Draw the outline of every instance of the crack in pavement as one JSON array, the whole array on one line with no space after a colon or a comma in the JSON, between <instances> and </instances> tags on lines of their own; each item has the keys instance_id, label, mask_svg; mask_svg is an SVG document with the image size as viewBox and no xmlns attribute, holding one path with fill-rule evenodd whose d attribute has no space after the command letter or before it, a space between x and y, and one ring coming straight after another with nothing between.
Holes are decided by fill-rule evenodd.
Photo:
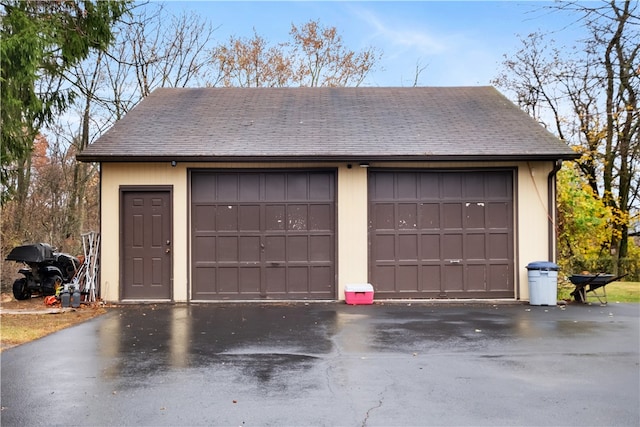
<instances>
[{"instance_id":1,"label":"crack in pavement","mask_svg":"<svg viewBox=\"0 0 640 427\"><path fill-rule=\"evenodd\" d=\"M382 391L380 392L379 397L378 404L368 409L365 415L365 417L361 425L361 427L366 427L372 411L381 408L383 404L384 398L389 388L393 383L392 381L391 383L386 385ZM385 372L388 376L390 374L389 372L385 370Z\"/></svg>"}]
</instances>

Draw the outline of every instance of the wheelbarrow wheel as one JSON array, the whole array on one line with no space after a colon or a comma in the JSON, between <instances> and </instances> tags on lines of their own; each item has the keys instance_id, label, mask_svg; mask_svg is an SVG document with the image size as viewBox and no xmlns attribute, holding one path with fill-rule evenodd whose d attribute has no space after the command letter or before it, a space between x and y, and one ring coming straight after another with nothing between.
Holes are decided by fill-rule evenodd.
<instances>
[{"instance_id":1,"label":"wheelbarrow wheel","mask_svg":"<svg viewBox=\"0 0 640 427\"><path fill-rule=\"evenodd\" d=\"M25 300L30 298L31 294L30 290L28 288L28 283L26 278L21 278L16 280L13 284L13 294L16 300Z\"/></svg>"}]
</instances>

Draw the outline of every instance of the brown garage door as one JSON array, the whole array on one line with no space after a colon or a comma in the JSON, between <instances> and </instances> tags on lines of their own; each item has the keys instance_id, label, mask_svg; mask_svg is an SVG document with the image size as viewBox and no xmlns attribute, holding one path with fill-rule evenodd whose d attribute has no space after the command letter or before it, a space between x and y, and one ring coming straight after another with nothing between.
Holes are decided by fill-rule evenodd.
<instances>
[{"instance_id":1,"label":"brown garage door","mask_svg":"<svg viewBox=\"0 0 640 427\"><path fill-rule=\"evenodd\" d=\"M192 259L191 300L256 299L332 299L336 297L335 284L335 175L334 171L224 172L193 171L191 175Z\"/></svg>"},{"instance_id":2,"label":"brown garage door","mask_svg":"<svg viewBox=\"0 0 640 427\"><path fill-rule=\"evenodd\" d=\"M495 298L514 297L513 202L513 171L464 171L446 172L424 171L371 171L369 178L369 234L370 278L378 298Z\"/></svg>"}]
</instances>

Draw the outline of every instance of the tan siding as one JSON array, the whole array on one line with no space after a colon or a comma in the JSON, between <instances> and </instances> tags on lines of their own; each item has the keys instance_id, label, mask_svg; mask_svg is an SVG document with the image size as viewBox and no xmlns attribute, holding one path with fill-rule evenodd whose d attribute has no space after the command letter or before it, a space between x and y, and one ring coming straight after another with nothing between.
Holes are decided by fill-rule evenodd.
<instances>
[{"instance_id":1,"label":"tan siding","mask_svg":"<svg viewBox=\"0 0 640 427\"><path fill-rule=\"evenodd\" d=\"M367 193L367 168L361 168L356 164L349 170L345 165L338 170L338 285L338 297L344 300L344 289L347 284L368 283L368 270L367 266L368 252Z\"/></svg>"},{"instance_id":2,"label":"tan siding","mask_svg":"<svg viewBox=\"0 0 640 427\"><path fill-rule=\"evenodd\" d=\"M345 284L367 282L368 227L367 222L367 169L361 168L355 162L350 170L345 163L240 163L226 164L196 163L178 163L176 167L171 167L169 163L103 163L102 168L102 251L101 290L103 298L108 301L119 301L119 189L121 185L173 185L173 229L174 233L173 270L173 294L176 301L188 301L189 265L189 253L188 168L297 168L334 167L338 169L338 213L337 259L338 297L343 300ZM547 177L554 164L547 162L507 162L444 163L426 162L404 163L372 163L370 167L401 168L463 168L508 167L516 168L515 219L516 292L520 299L528 300L528 287L526 266L529 262L548 259L548 214Z\"/></svg>"}]
</instances>

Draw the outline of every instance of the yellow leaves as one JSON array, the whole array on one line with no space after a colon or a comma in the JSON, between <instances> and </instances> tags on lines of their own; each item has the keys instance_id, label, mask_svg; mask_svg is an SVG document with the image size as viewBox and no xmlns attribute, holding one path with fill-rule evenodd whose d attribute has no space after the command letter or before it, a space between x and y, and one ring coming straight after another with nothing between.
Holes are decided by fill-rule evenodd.
<instances>
[{"instance_id":1,"label":"yellow leaves","mask_svg":"<svg viewBox=\"0 0 640 427\"><path fill-rule=\"evenodd\" d=\"M614 216L611 208L604 205L586 181L581 178L574 164L565 164L558 174L558 247L560 256L559 263L566 267L571 261L571 257L583 260L594 260L601 256L602 249L608 246L611 235Z\"/></svg>"}]
</instances>

